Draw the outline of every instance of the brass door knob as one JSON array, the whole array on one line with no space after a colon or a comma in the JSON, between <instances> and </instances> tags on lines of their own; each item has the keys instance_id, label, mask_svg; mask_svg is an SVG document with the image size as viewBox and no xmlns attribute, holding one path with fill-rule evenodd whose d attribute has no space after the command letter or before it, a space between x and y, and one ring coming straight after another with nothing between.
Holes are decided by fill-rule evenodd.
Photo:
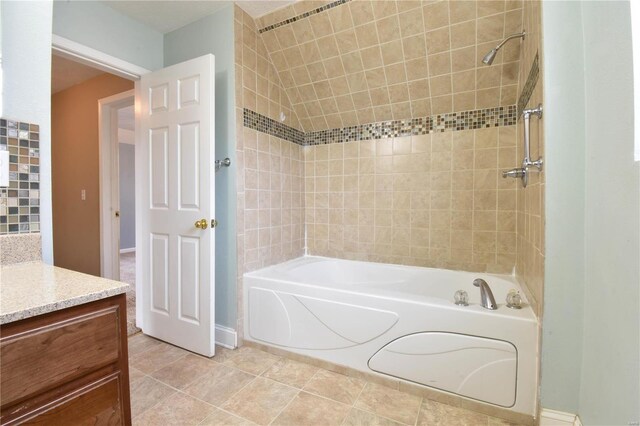
<instances>
[{"instance_id":1,"label":"brass door knob","mask_svg":"<svg viewBox=\"0 0 640 426\"><path fill-rule=\"evenodd\" d=\"M208 222L206 219L202 219L195 222L195 226L196 228L204 230L205 229L208 227Z\"/></svg>"}]
</instances>

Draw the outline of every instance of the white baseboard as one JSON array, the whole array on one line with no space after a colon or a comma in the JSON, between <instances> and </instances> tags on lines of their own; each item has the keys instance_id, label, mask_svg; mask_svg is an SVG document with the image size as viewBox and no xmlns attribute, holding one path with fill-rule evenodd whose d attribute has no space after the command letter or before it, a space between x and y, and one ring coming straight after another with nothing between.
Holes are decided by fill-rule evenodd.
<instances>
[{"instance_id":1,"label":"white baseboard","mask_svg":"<svg viewBox=\"0 0 640 426\"><path fill-rule=\"evenodd\" d=\"M554 410L546 409L542 409L540 417L540 426L583 426L578 415L572 413L568 413Z\"/></svg>"},{"instance_id":2,"label":"white baseboard","mask_svg":"<svg viewBox=\"0 0 640 426\"><path fill-rule=\"evenodd\" d=\"M120 254L122 254L134 252L136 251L136 248L134 247L130 248L128 248L120 249Z\"/></svg>"},{"instance_id":3,"label":"white baseboard","mask_svg":"<svg viewBox=\"0 0 640 426\"><path fill-rule=\"evenodd\" d=\"M230 349L235 349L237 346L237 335L236 331L230 328L220 325L215 325L215 343L220 346Z\"/></svg>"}]
</instances>

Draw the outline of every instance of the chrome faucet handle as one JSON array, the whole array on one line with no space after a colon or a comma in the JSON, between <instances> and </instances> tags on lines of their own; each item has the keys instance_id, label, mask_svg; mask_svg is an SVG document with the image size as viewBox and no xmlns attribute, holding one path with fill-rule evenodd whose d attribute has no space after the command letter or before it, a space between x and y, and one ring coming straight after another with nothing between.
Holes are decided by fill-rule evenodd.
<instances>
[{"instance_id":1,"label":"chrome faucet handle","mask_svg":"<svg viewBox=\"0 0 640 426\"><path fill-rule=\"evenodd\" d=\"M497 310L498 308L495 299L491 290L487 282L480 278L478 278L473 281L473 285L480 288L481 296L481 307L491 310Z\"/></svg>"}]
</instances>

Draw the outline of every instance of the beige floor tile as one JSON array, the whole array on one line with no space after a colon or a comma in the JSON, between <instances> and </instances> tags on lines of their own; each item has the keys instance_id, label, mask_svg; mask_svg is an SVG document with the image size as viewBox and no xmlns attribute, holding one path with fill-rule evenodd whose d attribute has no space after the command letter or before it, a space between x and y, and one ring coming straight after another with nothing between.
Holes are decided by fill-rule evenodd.
<instances>
[{"instance_id":1,"label":"beige floor tile","mask_svg":"<svg viewBox=\"0 0 640 426\"><path fill-rule=\"evenodd\" d=\"M260 375L278 361L280 357L245 346L233 351L223 363L226 365L237 368L254 375Z\"/></svg>"},{"instance_id":2,"label":"beige floor tile","mask_svg":"<svg viewBox=\"0 0 640 426\"><path fill-rule=\"evenodd\" d=\"M319 370L313 378L307 383L303 389L308 392L329 398L339 402L351 405L355 402L366 383L366 382L360 379L347 376L325 370Z\"/></svg>"},{"instance_id":3,"label":"beige floor tile","mask_svg":"<svg viewBox=\"0 0 640 426\"><path fill-rule=\"evenodd\" d=\"M213 360L217 362L222 363L227 360L232 356L238 351L238 349L232 350L233 349L228 349L221 346L216 345L215 348L215 356L211 358Z\"/></svg>"},{"instance_id":4,"label":"beige floor tile","mask_svg":"<svg viewBox=\"0 0 640 426\"><path fill-rule=\"evenodd\" d=\"M201 401L178 392L177 392L160 403L133 419L134 426L182 425L180 426L197 425L208 417L212 413L215 408Z\"/></svg>"},{"instance_id":5,"label":"beige floor tile","mask_svg":"<svg viewBox=\"0 0 640 426\"><path fill-rule=\"evenodd\" d=\"M257 378L220 407L229 412L252 421L259 424L269 424L291 400L295 397L298 392L297 390L288 386L258 376Z\"/></svg>"},{"instance_id":6,"label":"beige floor tile","mask_svg":"<svg viewBox=\"0 0 640 426\"><path fill-rule=\"evenodd\" d=\"M300 392L294 399L280 414L272 424L277 425L300 426L298 425L313 426L320 426L341 425L346 416L350 410L350 406L343 404L321 397L304 392Z\"/></svg>"},{"instance_id":7,"label":"beige floor tile","mask_svg":"<svg viewBox=\"0 0 640 426\"><path fill-rule=\"evenodd\" d=\"M452 426L484 426L488 425L488 416L483 414L425 399L422 403L419 417L416 425L423 426L441 425Z\"/></svg>"},{"instance_id":8,"label":"beige floor tile","mask_svg":"<svg viewBox=\"0 0 640 426\"><path fill-rule=\"evenodd\" d=\"M188 354L189 352L177 347L162 342L161 344L133 357L129 364L147 374L150 374Z\"/></svg>"},{"instance_id":9,"label":"beige floor tile","mask_svg":"<svg viewBox=\"0 0 640 426\"><path fill-rule=\"evenodd\" d=\"M488 426L523 426L516 423L513 423L503 419L488 416Z\"/></svg>"},{"instance_id":10,"label":"beige floor tile","mask_svg":"<svg viewBox=\"0 0 640 426\"><path fill-rule=\"evenodd\" d=\"M139 380L145 376L145 374L139 370L135 368L130 366L129 369L129 381L130 385L131 385L138 380Z\"/></svg>"},{"instance_id":11,"label":"beige floor tile","mask_svg":"<svg viewBox=\"0 0 640 426\"><path fill-rule=\"evenodd\" d=\"M364 411L354 408L352 408L348 415L343 423L344 426L401 426L401 424L391 420L382 417L375 414Z\"/></svg>"},{"instance_id":12,"label":"beige floor tile","mask_svg":"<svg viewBox=\"0 0 640 426\"><path fill-rule=\"evenodd\" d=\"M254 425L256 424L250 421L233 415L216 408L213 408L214 412L207 417L200 425L203 426L224 426L243 425L241 426L250 425Z\"/></svg>"},{"instance_id":13,"label":"beige floor tile","mask_svg":"<svg viewBox=\"0 0 640 426\"><path fill-rule=\"evenodd\" d=\"M151 374L152 377L164 383L176 388L181 389L214 369L219 364L206 358L192 354L188 354L158 370Z\"/></svg>"},{"instance_id":14,"label":"beige floor tile","mask_svg":"<svg viewBox=\"0 0 640 426\"><path fill-rule=\"evenodd\" d=\"M413 395L408 394L383 386L371 383L367 383L355 404L356 407L405 424L413 425L419 413L421 398Z\"/></svg>"},{"instance_id":15,"label":"beige floor tile","mask_svg":"<svg viewBox=\"0 0 640 426\"><path fill-rule=\"evenodd\" d=\"M183 392L209 403L217 406L221 405L253 380L255 376L251 375L240 370L217 363L213 363L213 368L208 373L185 388Z\"/></svg>"},{"instance_id":16,"label":"beige floor tile","mask_svg":"<svg viewBox=\"0 0 640 426\"><path fill-rule=\"evenodd\" d=\"M297 388L302 388L316 373L319 369L308 364L284 358L278 361L265 372L264 371L263 376Z\"/></svg>"},{"instance_id":17,"label":"beige floor tile","mask_svg":"<svg viewBox=\"0 0 640 426\"><path fill-rule=\"evenodd\" d=\"M176 392L175 390L164 384L148 376L145 376L131 385L131 405L132 417L135 417L143 413L147 410Z\"/></svg>"},{"instance_id":18,"label":"beige floor tile","mask_svg":"<svg viewBox=\"0 0 640 426\"><path fill-rule=\"evenodd\" d=\"M139 333L128 339L128 353L130 358L132 358L139 354L148 350L156 346L159 346L162 342L141 333Z\"/></svg>"}]
</instances>

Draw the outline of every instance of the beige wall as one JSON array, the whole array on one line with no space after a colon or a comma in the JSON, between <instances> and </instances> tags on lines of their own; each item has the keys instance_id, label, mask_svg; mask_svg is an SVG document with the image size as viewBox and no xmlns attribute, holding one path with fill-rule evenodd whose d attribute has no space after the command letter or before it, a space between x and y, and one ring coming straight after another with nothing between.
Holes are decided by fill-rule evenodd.
<instances>
[{"instance_id":1,"label":"beige wall","mask_svg":"<svg viewBox=\"0 0 640 426\"><path fill-rule=\"evenodd\" d=\"M133 88L133 82L108 74L104 74L53 95L51 112L52 124L52 186L54 259L55 265L94 275L100 275L99 180L98 127L98 100ZM86 190L86 201L82 201L80 195L82 189Z\"/></svg>"},{"instance_id":2,"label":"beige wall","mask_svg":"<svg viewBox=\"0 0 640 426\"><path fill-rule=\"evenodd\" d=\"M495 128L438 133L426 135L305 147L305 205L308 246L310 254L352 259L473 271L511 273L515 263L516 233L516 187L514 181L499 179L499 169L512 167L516 162L515 125Z\"/></svg>"},{"instance_id":3,"label":"beige wall","mask_svg":"<svg viewBox=\"0 0 640 426\"><path fill-rule=\"evenodd\" d=\"M531 172L529 183L525 189L518 185L517 208L518 215L517 224L517 251L516 274L520 280L524 282L528 297L538 315L542 313L544 282L544 199L545 175L543 169L542 173ZM543 57L541 49L541 1L526 1L524 5L524 25L527 30L527 36L524 41L521 57L522 66L520 72L518 94L522 93L523 87L526 82L536 54L538 54L540 71L536 86L526 107L532 108L543 102L543 83L542 79ZM544 120L544 115L542 120L532 116L531 123L531 157L536 160L540 155L544 160L544 134L543 130ZM523 124L520 118L518 124L518 162L524 158L523 147Z\"/></svg>"}]
</instances>

